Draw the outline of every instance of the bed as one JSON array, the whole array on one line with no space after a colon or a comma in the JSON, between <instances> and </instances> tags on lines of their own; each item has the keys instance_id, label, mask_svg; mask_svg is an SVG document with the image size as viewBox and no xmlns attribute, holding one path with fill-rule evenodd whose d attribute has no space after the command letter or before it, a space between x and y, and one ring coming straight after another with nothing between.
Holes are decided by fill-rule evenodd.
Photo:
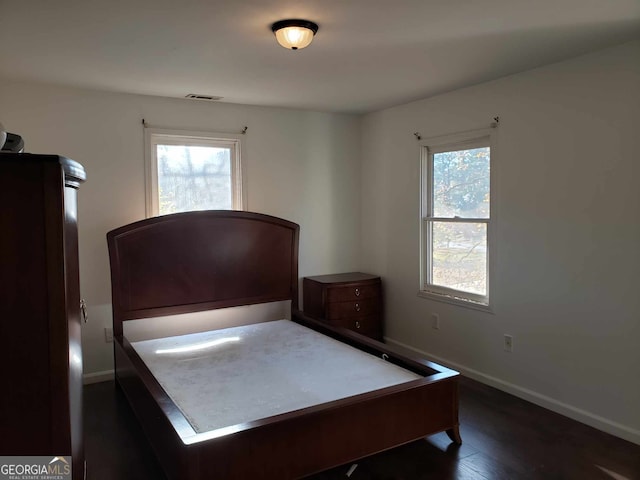
<instances>
[{"instance_id":1,"label":"bed","mask_svg":"<svg viewBox=\"0 0 640 480\"><path fill-rule=\"evenodd\" d=\"M386 345L344 329L331 327L307 317L298 308L298 224L263 214L232 211L208 211L176 214L146 219L107 233L111 268L115 369L116 381L134 411L168 479L297 479L443 431L459 445L457 372L420 358L403 355Z\"/></svg>"}]
</instances>

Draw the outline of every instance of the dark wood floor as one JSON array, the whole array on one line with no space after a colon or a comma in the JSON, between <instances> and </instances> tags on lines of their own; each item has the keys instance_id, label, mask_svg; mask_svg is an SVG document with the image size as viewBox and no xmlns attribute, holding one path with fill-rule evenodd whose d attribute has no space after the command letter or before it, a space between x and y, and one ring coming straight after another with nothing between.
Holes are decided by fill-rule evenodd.
<instances>
[{"instance_id":1,"label":"dark wood floor","mask_svg":"<svg viewBox=\"0 0 640 480\"><path fill-rule=\"evenodd\" d=\"M451 444L445 434L440 434L361 460L351 476L350 480L475 479L606 479L611 480L640 479L640 447L466 378L462 378L460 386L460 416L463 445L457 448ZM165 478L134 416L121 393L111 381L85 387L85 443L89 480L161 480ZM350 464L313 476L309 480L345 479Z\"/></svg>"}]
</instances>

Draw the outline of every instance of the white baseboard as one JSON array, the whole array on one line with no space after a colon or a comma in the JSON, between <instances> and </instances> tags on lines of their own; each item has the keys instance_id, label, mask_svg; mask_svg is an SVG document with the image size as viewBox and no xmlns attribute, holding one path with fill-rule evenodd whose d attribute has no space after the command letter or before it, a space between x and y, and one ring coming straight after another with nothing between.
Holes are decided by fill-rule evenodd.
<instances>
[{"instance_id":1,"label":"white baseboard","mask_svg":"<svg viewBox=\"0 0 640 480\"><path fill-rule=\"evenodd\" d=\"M114 378L114 370L107 370L105 371L95 372L83 374L83 382L85 385L90 384L113 380Z\"/></svg>"},{"instance_id":2,"label":"white baseboard","mask_svg":"<svg viewBox=\"0 0 640 480\"><path fill-rule=\"evenodd\" d=\"M500 379L429 353L390 338L385 337L386 342L412 351L458 371L468 377L511 394L595 428L640 445L640 431L568 404L531 390Z\"/></svg>"}]
</instances>

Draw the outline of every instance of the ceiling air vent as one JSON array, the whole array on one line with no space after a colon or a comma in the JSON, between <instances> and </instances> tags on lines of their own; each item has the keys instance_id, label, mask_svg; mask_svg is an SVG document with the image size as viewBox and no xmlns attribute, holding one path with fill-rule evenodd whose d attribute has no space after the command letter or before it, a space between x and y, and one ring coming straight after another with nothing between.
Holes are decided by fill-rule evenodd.
<instances>
[{"instance_id":1,"label":"ceiling air vent","mask_svg":"<svg viewBox=\"0 0 640 480\"><path fill-rule=\"evenodd\" d=\"M222 99L223 97L219 96L215 96L196 94L189 94L185 96L185 98L190 99L198 100L213 101L217 101Z\"/></svg>"}]
</instances>

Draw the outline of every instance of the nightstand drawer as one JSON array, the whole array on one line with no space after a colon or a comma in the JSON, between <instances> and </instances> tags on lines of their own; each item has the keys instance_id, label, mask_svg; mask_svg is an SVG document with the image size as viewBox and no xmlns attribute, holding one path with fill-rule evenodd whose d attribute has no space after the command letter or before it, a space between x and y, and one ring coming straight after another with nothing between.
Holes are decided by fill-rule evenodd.
<instances>
[{"instance_id":1,"label":"nightstand drawer","mask_svg":"<svg viewBox=\"0 0 640 480\"><path fill-rule=\"evenodd\" d=\"M332 287L327 289L327 302L331 303L334 302L340 302L352 300L355 301L370 298L376 298L380 296L380 284L376 285L365 285Z\"/></svg>"},{"instance_id":2,"label":"nightstand drawer","mask_svg":"<svg viewBox=\"0 0 640 480\"><path fill-rule=\"evenodd\" d=\"M328 322L332 325L339 326L366 335L378 337L380 336L380 321L379 314L355 318L345 318Z\"/></svg>"},{"instance_id":3,"label":"nightstand drawer","mask_svg":"<svg viewBox=\"0 0 640 480\"><path fill-rule=\"evenodd\" d=\"M373 298L360 301L337 302L327 304L327 320L336 320L344 318L358 317L378 314L380 307L380 300L377 298Z\"/></svg>"}]
</instances>

